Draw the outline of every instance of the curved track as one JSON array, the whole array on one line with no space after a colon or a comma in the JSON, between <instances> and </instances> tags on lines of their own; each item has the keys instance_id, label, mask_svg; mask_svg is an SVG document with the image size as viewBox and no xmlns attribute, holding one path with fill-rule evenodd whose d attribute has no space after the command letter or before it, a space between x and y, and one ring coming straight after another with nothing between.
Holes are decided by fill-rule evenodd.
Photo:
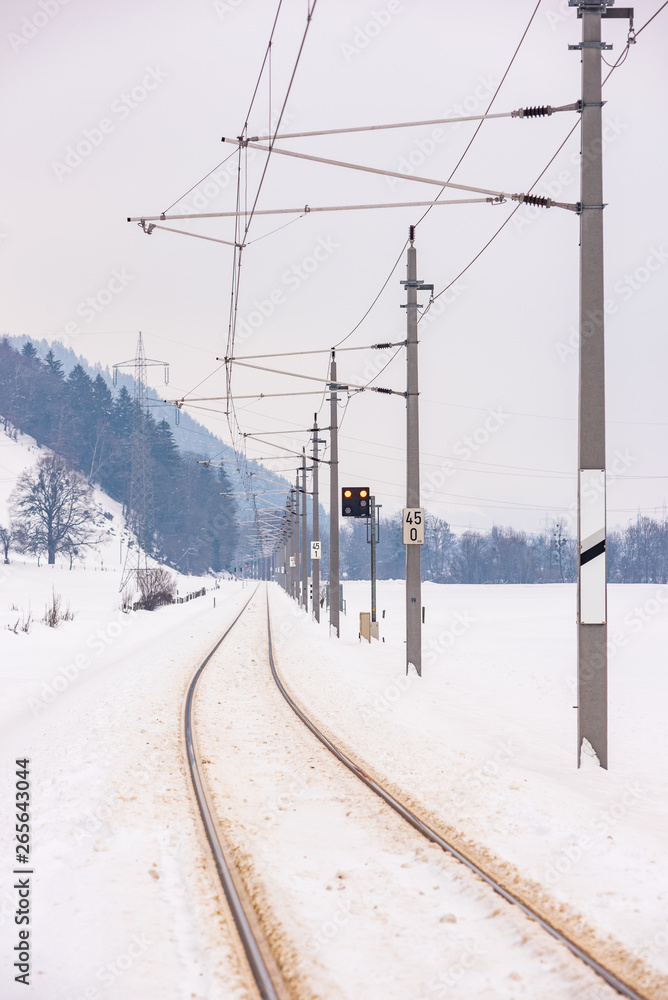
<instances>
[{"instance_id":1,"label":"curved track","mask_svg":"<svg viewBox=\"0 0 668 1000\"><path fill-rule=\"evenodd\" d=\"M272 675L281 693L294 712L324 746L374 792L426 838L436 844L465 865L508 902L516 906L588 966L623 996L633 1000L647 1000L603 966L562 932L554 927L527 904L504 888L491 876L447 841L398 800L380 784L368 775L353 761L333 744L312 722L298 706L287 692L277 672L273 655L270 615L267 595L267 623L269 656Z\"/></svg>"},{"instance_id":2,"label":"curved track","mask_svg":"<svg viewBox=\"0 0 668 1000\"><path fill-rule=\"evenodd\" d=\"M561 931L553 926L529 905L502 886L495 879L446 840L365 772L322 733L294 701L284 686L278 674L273 654L270 613L267 594L267 629L268 655L272 676L281 694L298 718L331 753L417 831L461 862L508 902L517 907L578 958L621 995L632 1000L647 1000L643 996L617 977ZM244 613L259 589L259 585L196 671L187 693L184 724L187 755L195 796L223 889L260 994L263 1000L281 1000L284 990L272 976L235 883L221 845L203 781L198 759L192 724L192 712L195 689L202 672Z\"/></svg>"},{"instance_id":3,"label":"curved track","mask_svg":"<svg viewBox=\"0 0 668 1000\"><path fill-rule=\"evenodd\" d=\"M210 660L236 625L257 592L257 586L246 603L198 668L189 687L186 700L184 725L187 756L189 768L197 803L219 877L251 970L263 1000L279 1000L279 993L265 962L261 949L235 884L223 851L203 783L197 756L192 725L192 710L195 690L200 676Z\"/></svg>"}]
</instances>

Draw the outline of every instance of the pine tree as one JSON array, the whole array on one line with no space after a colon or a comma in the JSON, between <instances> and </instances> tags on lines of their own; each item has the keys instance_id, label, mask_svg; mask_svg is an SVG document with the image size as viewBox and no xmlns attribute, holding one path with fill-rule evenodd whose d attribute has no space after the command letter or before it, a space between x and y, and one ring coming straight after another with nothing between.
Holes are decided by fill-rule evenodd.
<instances>
[{"instance_id":1,"label":"pine tree","mask_svg":"<svg viewBox=\"0 0 668 1000\"><path fill-rule=\"evenodd\" d=\"M50 348L45 357L44 362L45 366L52 374L61 379L65 378L63 367L61 362L55 358L52 348L51 350Z\"/></svg>"}]
</instances>

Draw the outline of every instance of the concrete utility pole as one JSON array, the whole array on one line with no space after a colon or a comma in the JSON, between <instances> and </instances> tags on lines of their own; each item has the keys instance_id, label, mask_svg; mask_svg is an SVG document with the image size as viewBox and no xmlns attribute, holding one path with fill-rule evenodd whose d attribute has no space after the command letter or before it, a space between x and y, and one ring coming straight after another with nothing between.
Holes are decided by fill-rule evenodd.
<instances>
[{"instance_id":1,"label":"concrete utility pole","mask_svg":"<svg viewBox=\"0 0 668 1000\"><path fill-rule=\"evenodd\" d=\"M407 280L400 283L406 287L407 301L404 307L407 312L407 388L406 409L407 415L406 508L420 509L419 409L418 378L418 311L417 293L419 289L433 289L433 285L425 285L417 279L417 254L414 245L415 227L409 226L410 245L407 252ZM419 677L421 675L421 556L419 544L406 544L406 674L412 663Z\"/></svg>"},{"instance_id":2,"label":"concrete utility pole","mask_svg":"<svg viewBox=\"0 0 668 1000\"><path fill-rule=\"evenodd\" d=\"M302 449L302 493L301 516L302 521L301 528L301 559L302 605L305 611L308 611L308 548L307 507L306 459L305 446Z\"/></svg>"},{"instance_id":3,"label":"concrete utility pole","mask_svg":"<svg viewBox=\"0 0 668 1000\"><path fill-rule=\"evenodd\" d=\"M287 534L285 531L281 551L281 556L280 579L281 585L286 593L289 593L288 578L288 568L289 564L288 551Z\"/></svg>"},{"instance_id":4,"label":"concrete utility pole","mask_svg":"<svg viewBox=\"0 0 668 1000\"><path fill-rule=\"evenodd\" d=\"M376 607L376 528L377 510L374 496L369 496L370 506L369 512L370 514L370 536L369 540L371 548L370 553L371 589L371 622L377 622Z\"/></svg>"},{"instance_id":5,"label":"concrete utility pole","mask_svg":"<svg viewBox=\"0 0 668 1000\"><path fill-rule=\"evenodd\" d=\"M570 0L569 5L577 7L582 21L582 42L569 48L581 50L582 75L580 240L580 293L578 542L577 620L578 642L578 738L577 760L580 767L583 739L590 744L604 769L608 764L607 703L607 634L605 397L602 149L602 94L601 75L602 49L612 47L601 42L601 16L632 16L632 9L606 11L615 0Z\"/></svg>"},{"instance_id":6,"label":"concrete utility pole","mask_svg":"<svg viewBox=\"0 0 668 1000\"><path fill-rule=\"evenodd\" d=\"M338 420L337 369L334 350L332 351L330 372L330 508L329 609L330 634L334 630L335 635L339 638L340 616L339 582L339 498L338 475Z\"/></svg>"},{"instance_id":7,"label":"concrete utility pole","mask_svg":"<svg viewBox=\"0 0 668 1000\"><path fill-rule=\"evenodd\" d=\"M295 557L295 563L294 584L295 588L294 595L296 602L300 604L301 557L302 559L301 546L301 537L299 529L300 507L299 472L297 468L294 492L294 509L293 526Z\"/></svg>"},{"instance_id":8,"label":"concrete utility pole","mask_svg":"<svg viewBox=\"0 0 668 1000\"><path fill-rule=\"evenodd\" d=\"M290 572L291 588L291 595L293 599L298 600L298 540L297 523L298 501L298 489L293 487L291 490L291 556L290 560L291 568Z\"/></svg>"},{"instance_id":9,"label":"concrete utility pole","mask_svg":"<svg viewBox=\"0 0 668 1000\"><path fill-rule=\"evenodd\" d=\"M318 446L321 442L318 435L317 413L314 413L314 420L312 446L313 450L313 495L312 518L312 538L315 542L320 540L319 527L319 469ZM312 572L313 606L315 621L320 622L320 560L312 558L311 562Z\"/></svg>"}]
</instances>

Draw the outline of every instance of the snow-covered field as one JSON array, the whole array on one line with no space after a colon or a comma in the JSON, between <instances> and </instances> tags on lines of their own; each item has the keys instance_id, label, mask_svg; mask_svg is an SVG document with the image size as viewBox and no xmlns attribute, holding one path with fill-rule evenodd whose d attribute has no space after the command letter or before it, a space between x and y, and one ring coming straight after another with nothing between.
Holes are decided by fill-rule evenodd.
<instances>
[{"instance_id":1,"label":"snow-covered field","mask_svg":"<svg viewBox=\"0 0 668 1000\"><path fill-rule=\"evenodd\" d=\"M617 964L620 974L632 968L658 997L668 996L668 749L666 651L668 647L668 586L614 586L610 588L610 634L613 638L609 683L610 761L608 772L589 761L576 770L574 587L567 585L525 587L423 586L425 613L423 677L405 676L403 638L404 590L401 582L378 582L378 602L383 642L358 642L358 611L369 607L369 583L344 584L348 607L339 648L297 612L283 593L272 596L277 619L275 642L282 675L303 706L371 773L389 779L395 791L450 835L472 856L521 890L547 914L595 946L602 959Z\"/></svg>"},{"instance_id":2,"label":"snow-covered field","mask_svg":"<svg viewBox=\"0 0 668 1000\"><path fill-rule=\"evenodd\" d=\"M268 586L277 666L295 697L350 755L479 860L656 998L668 996L668 862L667 587L610 587L610 769L604 772L591 760L576 770L574 593L572 586L476 587L426 585L423 678L404 676L403 584L381 581L377 588L382 640L369 645L358 640L358 612L369 607L368 583L345 583L347 610L339 641L297 608L276 585ZM252 584L228 581L187 604L125 615L120 612L118 533L99 557L73 570L18 562L0 568L1 773L0 997L52 1000L231 1000L254 995L206 850L188 787L181 739L184 692L198 663L250 595ZM614 994L518 916L504 917L504 905L444 854L429 846L333 761L300 725L269 679L262 613L263 587L245 617L207 669L198 695L196 723L214 799L240 866L257 881L256 896L301 997L409 1000L451 996L473 1000L606 999ZM14 760L30 757L33 861L31 986L14 983L17 891L14 886ZM37 620L54 589L76 615L54 630L36 620L27 633L12 627L30 609ZM21 443L3 441L0 506L20 468L36 459ZM197 590L201 581L181 579L180 590Z\"/></svg>"}]
</instances>

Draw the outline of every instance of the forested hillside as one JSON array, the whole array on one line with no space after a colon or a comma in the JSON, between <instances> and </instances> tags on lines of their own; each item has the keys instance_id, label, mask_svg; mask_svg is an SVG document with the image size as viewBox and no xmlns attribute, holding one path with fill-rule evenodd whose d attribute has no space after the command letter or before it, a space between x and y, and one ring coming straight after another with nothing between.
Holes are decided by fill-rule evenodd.
<instances>
[{"instance_id":1,"label":"forested hillside","mask_svg":"<svg viewBox=\"0 0 668 1000\"><path fill-rule=\"evenodd\" d=\"M125 386L113 393L100 373L93 379L78 364L67 374L50 349L42 359L29 341L17 352L6 339L0 341L0 414L7 430L10 425L34 437L37 443L64 457L91 482L97 484L113 498L127 506L131 472L131 437L138 420L150 442L151 477L153 485L150 524L154 553L170 564L194 573L222 570L232 563L238 539L234 504L219 494L230 488L224 470L201 464L195 454L179 451L167 420L156 421L150 412L136 415L133 400Z\"/></svg>"}]
</instances>

